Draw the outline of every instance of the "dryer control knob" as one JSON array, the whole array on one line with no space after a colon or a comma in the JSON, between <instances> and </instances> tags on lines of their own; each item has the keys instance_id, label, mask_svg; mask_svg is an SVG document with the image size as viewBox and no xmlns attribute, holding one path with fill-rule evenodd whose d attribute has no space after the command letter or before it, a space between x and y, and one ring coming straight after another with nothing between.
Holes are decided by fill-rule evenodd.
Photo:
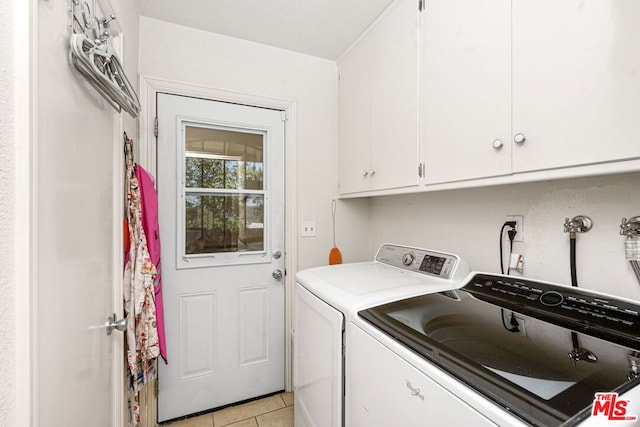
<instances>
[{"instance_id":1,"label":"dryer control knob","mask_svg":"<svg viewBox=\"0 0 640 427\"><path fill-rule=\"evenodd\" d=\"M414 254L410 253L405 253L402 258L402 261L403 265L408 266L412 264L415 258Z\"/></svg>"}]
</instances>

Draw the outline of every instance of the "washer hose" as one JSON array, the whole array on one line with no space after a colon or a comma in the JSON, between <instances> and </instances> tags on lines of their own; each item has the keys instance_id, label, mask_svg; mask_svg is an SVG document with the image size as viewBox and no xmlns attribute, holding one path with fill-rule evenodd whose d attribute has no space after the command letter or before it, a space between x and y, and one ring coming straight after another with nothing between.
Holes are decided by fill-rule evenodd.
<instances>
[{"instance_id":1,"label":"washer hose","mask_svg":"<svg viewBox=\"0 0 640 427\"><path fill-rule=\"evenodd\" d=\"M571 331L571 336L573 348L569 355L571 362L575 365L577 361L586 361L592 363L598 362L597 356L587 349L580 347L578 335L575 331ZM576 232L572 230L570 233L570 259L571 281L571 285L574 287L578 287L577 279L576 256Z\"/></svg>"},{"instance_id":2,"label":"washer hose","mask_svg":"<svg viewBox=\"0 0 640 427\"><path fill-rule=\"evenodd\" d=\"M572 287L578 287L577 277L576 256L576 234L573 230L570 233L570 260L571 282ZM579 348L579 344L578 337L576 332L572 331L571 334L572 342L574 350Z\"/></svg>"}]
</instances>

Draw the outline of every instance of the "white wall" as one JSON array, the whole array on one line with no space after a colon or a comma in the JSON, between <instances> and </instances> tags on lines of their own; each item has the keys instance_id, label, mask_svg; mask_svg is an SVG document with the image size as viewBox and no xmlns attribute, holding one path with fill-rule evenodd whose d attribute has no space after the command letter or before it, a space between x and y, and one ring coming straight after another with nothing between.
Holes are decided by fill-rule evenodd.
<instances>
[{"instance_id":1,"label":"white wall","mask_svg":"<svg viewBox=\"0 0 640 427\"><path fill-rule=\"evenodd\" d=\"M472 269L499 273L499 232L507 214L520 214L524 216L524 243L514 243L514 251L525 254L524 275L538 279L570 284L569 253L569 235L563 232L564 218L581 214L591 217L594 223L592 231L577 236L577 266L579 286L640 300L640 287L624 255L624 238L618 234L621 218L640 215L640 174L620 175L451 191L373 198L371 202L372 237L370 256L381 242L390 241L456 253L468 260Z\"/></svg>"},{"instance_id":2,"label":"white wall","mask_svg":"<svg viewBox=\"0 0 640 427\"><path fill-rule=\"evenodd\" d=\"M0 272L0 299L2 306L0 313L0 379L0 425L7 426L15 425L16 391L15 360L15 307L14 294L15 288L14 255L14 212L15 207L14 194L15 179L14 156L15 152L14 141L14 60L14 36L13 1L0 2L0 19L4 25L4 33L0 40L0 56L4 65L0 68L0 91L3 95L0 105L0 258L2 265Z\"/></svg>"},{"instance_id":3,"label":"white wall","mask_svg":"<svg viewBox=\"0 0 640 427\"><path fill-rule=\"evenodd\" d=\"M317 238L299 238L298 253L298 265L300 269L327 263L329 251L333 244L331 229L331 199L335 197L337 185L336 153L337 121L336 115L337 95L336 64L331 61L202 31L157 20L142 17L140 25L140 74L208 86L212 88L293 100L297 102L298 212L300 220L315 220L317 224ZM338 219L344 223L359 223L352 217L365 214L366 202L351 202L348 207L338 206ZM343 239L345 260L353 260L359 253L366 253L366 242Z\"/></svg>"}]
</instances>

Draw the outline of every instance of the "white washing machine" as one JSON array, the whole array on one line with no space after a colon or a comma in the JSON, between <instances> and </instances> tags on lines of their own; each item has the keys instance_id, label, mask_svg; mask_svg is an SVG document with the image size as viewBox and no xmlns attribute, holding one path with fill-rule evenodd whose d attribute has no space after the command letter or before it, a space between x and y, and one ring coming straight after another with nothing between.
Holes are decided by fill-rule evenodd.
<instances>
[{"instance_id":1,"label":"white washing machine","mask_svg":"<svg viewBox=\"0 0 640 427\"><path fill-rule=\"evenodd\" d=\"M384 243L377 252L374 261L321 267L301 271L296 276L293 322L293 376L295 403L295 427L339 427L345 425L345 353L349 351L350 342L345 342L345 330L352 327L350 321L360 309L425 294L443 291L459 287L469 272L468 264L456 255L425 249Z\"/></svg>"},{"instance_id":2,"label":"white washing machine","mask_svg":"<svg viewBox=\"0 0 640 427\"><path fill-rule=\"evenodd\" d=\"M441 426L543 426L547 427L640 425L640 303L588 290L537 280L478 272L469 275L461 287L443 292L433 292L366 308L350 318L347 330L347 373L346 426L351 427L376 427L388 426L419 427L427 424Z\"/></svg>"}]
</instances>

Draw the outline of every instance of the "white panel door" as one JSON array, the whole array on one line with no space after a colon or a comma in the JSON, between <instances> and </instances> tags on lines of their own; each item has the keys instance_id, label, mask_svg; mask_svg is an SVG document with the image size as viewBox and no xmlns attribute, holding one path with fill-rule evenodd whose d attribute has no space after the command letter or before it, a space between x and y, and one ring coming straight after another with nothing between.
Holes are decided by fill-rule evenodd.
<instances>
[{"instance_id":1,"label":"white panel door","mask_svg":"<svg viewBox=\"0 0 640 427\"><path fill-rule=\"evenodd\" d=\"M23 53L33 58L34 71L33 82L37 98L30 118L37 127L35 139L15 141L16 147L33 156L31 183L23 183L31 189L29 210L34 218L24 218L33 234L19 236L35 251L33 259L21 260L34 268L33 289L26 291L33 306L30 312L34 337L24 337L35 359L19 361L24 366L29 366L30 384L3 383L9 390L32 391L33 396L21 396L22 404L33 402L34 408L18 407L13 391L0 400L0 425L20 427L112 427L121 425L122 391L125 376L123 370L123 333L117 330L107 337L105 325L108 316L116 311L121 319L122 293L116 301L114 288L122 279L120 260L123 245L115 243L122 237L122 200L119 196L122 169L122 134L115 112L68 64L69 46L69 9L71 2L62 1L46 2L28 2L36 31L33 35L37 52L31 52L32 46L22 45ZM32 413L31 423L12 424L10 415L13 410ZM13 259L2 259L3 270L12 269ZM0 350L2 360L13 362L14 355ZM10 379L13 363L3 364L2 369ZM14 336L3 329L2 340L14 340ZM11 206L10 200L3 196L3 206ZM4 300L2 309L15 303ZM7 158L2 161L2 169L9 165ZM27 281L14 286L27 287ZM6 94L3 102L11 102Z\"/></svg>"},{"instance_id":2,"label":"white panel door","mask_svg":"<svg viewBox=\"0 0 640 427\"><path fill-rule=\"evenodd\" d=\"M423 50L421 136L423 151L422 156L426 166L426 182L430 184L509 174L511 170L510 122L511 118L511 56L510 52L511 8L509 0L433 0L427 2L423 25Z\"/></svg>"},{"instance_id":3,"label":"white panel door","mask_svg":"<svg viewBox=\"0 0 640 427\"><path fill-rule=\"evenodd\" d=\"M158 99L158 170L159 218L163 250L162 259L168 365L160 364L159 383L158 420L163 421L284 390L284 277L277 278L277 271L284 273L284 125L280 111L171 95L159 94Z\"/></svg>"},{"instance_id":4,"label":"white panel door","mask_svg":"<svg viewBox=\"0 0 640 427\"><path fill-rule=\"evenodd\" d=\"M635 0L597 1L567 0L563 1L543 0L523 0L513 2L513 133L523 133L526 141L513 147L513 171L518 172L628 159L640 156L640 50L637 45L640 38L640 2Z\"/></svg>"}]
</instances>

